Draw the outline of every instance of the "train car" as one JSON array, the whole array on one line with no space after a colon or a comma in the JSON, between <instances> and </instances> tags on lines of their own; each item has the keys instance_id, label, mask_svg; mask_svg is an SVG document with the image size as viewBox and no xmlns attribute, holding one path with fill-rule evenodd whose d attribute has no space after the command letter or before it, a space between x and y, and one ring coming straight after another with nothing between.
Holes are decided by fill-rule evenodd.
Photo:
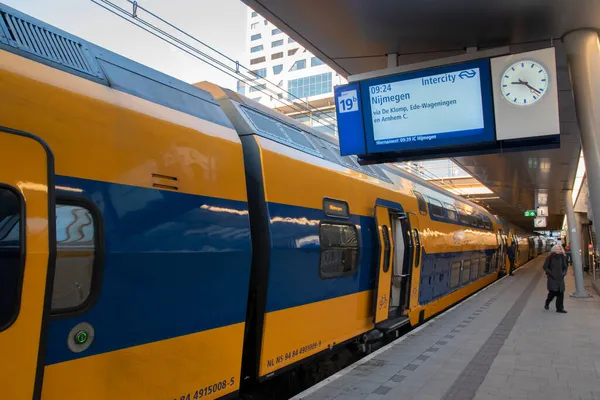
<instances>
[{"instance_id":1,"label":"train car","mask_svg":"<svg viewBox=\"0 0 600 400\"><path fill-rule=\"evenodd\" d=\"M93 45L2 5L0 11L0 262L0 398L14 400L40 398L47 400L144 398L148 399L213 398L238 391L251 264L250 226L241 140L228 119L210 94Z\"/></svg>"},{"instance_id":2,"label":"train car","mask_svg":"<svg viewBox=\"0 0 600 400\"><path fill-rule=\"evenodd\" d=\"M540 252L543 253L548 251L549 250L548 239L544 236L540 236Z\"/></svg>"},{"instance_id":3,"label":"train car","mask_svg":"<svg viewBox=\"0 0 600 400\"><path fill-rule=\"evenodd\" d=\"M205 82L196 85L212 93L234 124L241 137L246 161L254 251L252 287L254 305L249 309L247 357L243 376L260 380L269 378L311 357L348 342L378 337L407 323L416 325L496 280L499 262L498 226L488 211L412 176L393 166L360 166L354 157L340 157L337 139L312 129L229 90Z\"/></svg>"},{"instance_id":4,"label":"train car","mask_svg":"<svg viewBox=\"0 0 600 400\"><path fill-rule=\"evenodd\" d=\"M528 262L531 258L530 250L529 245L529 241L526 236L526 232L522 229L511 223L504 224L508 227L508 240L509 244L516 243L515 268L522 266Z\"/></svg>"},{"instance_id":5,"label":"train car","mask_svg":"<svg viewBox=\"0 0 600 400\"><path fill-rule=\"evenodd\" d=\"M517 246L517 250L515 262L515 267L520 267L530 261L529 242L527 238L523 236L516 236Z\"/></svg>"},{"instance_id":6,"label":"train car","mask_svg":"<svg viewBox=\"0 0 600 400\"><path fill-rule=\"evenodd\" d=\"M210 84L191 86L82 40L0 4L0 193L0 289L0 381L3 398L12 399L174 399L221 398L239 395L241 381L263 381L345 344L372 341L406 324L417 325L496 280L504 271L506 236L498 220L482 208L419 179L394 166L360 166L354 157L340 157L337 139L300 124L235 93Z\"/></svg>"},{"instance_id":7,"label":"train car","mask_svg":"<svg viewBox=\"0 0 600 400\"><path fill-rule=\"evenodd\" d=\"M536 257L537 255L537 253L535 239L533 236L530 236L526 239L528 240L529 250L529 258L532 259Z\"/></svg>"}]
</instances>

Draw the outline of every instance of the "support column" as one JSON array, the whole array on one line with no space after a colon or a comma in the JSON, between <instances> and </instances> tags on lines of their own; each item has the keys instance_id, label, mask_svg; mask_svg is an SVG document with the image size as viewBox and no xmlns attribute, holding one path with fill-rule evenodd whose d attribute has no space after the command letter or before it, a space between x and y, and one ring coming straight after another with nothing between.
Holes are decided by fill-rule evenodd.
<instances>
[{"instance_id":1,"label":"support column","mask_svg":"<svg viewBox=\"0 0 600 400\"><path fill-rule=\"evenodd\" d=\"M586 223L587 219L585 218L583 213L576 212L576 217L581 240L582 260L582 266L584 273L589 266L588 244L587 233L587 225Z\"/></svg>"},{"instance_id":2,"label":"support column","mask_svg":"<svg viewBox=\"0 0 600 400\"><path fill-rule=\"evenodd\" d=\"M567 223L569 232L568 232L570 240L572 263L574 272L575 284L575 292L570 296L575 297L590 297L590 295L585 291L583 279L583 273L581 255L581 238L579 228L575 214L572 199L572 190L567 190L565 193L565 205L567 216Z\"/></svg>"},{"instance_id":3,"label":"support column","mask_svg":"<svg viewBox=\"0 0 600 400\"><path fill-rule=\"evenodd\" d=\"M397 53L391 53L387 54L387 67L390 68L397 67L398 65L398 57Z\"/></svg>"},{"instance_id":4,"label":"support column","mask_svg":"<svg viewBox=\"0 0 600 400\"><path fill-rule=\"evenodd\" d=\"M579 127L588 183L590 202L588 207L592 210L592 214L600 216L600 43L597 31L589 29L583 29L567 33L563 40L566 48L568 63L575 102L577 119Z\"/></svg>"}]
</instances>

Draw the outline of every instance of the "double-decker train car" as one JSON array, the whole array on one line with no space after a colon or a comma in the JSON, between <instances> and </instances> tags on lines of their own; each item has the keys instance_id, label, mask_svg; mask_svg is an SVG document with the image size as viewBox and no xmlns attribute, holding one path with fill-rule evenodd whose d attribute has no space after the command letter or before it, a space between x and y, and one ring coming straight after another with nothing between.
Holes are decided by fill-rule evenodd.
<instances>
[{"instance_id":1,"label":"double-decker train car","mask_svg":"<svg viewBox=\"0 0 600 400\"><path fill-rule=\"evenodd\" d=\"M512 245L512 243L516 243L515 263L515 268L522 266L532 259L530 248L530 244L526 232L522 229L511 223L501 218L503 220L503 224L508 233L507 236L508 236L507 240L509 245Z\"/></svg>"},{"instance_id":2,"label":"double-decker train car","mask_svg":"<svg viewBox=\"0 0 600 400\"><path fill-rule=\"evenodd\" d=\"M231 91L206 83L191 86L110 52L0 4L0 326L0 393L4 399L189 399L234 397L245 389L239 383L263 381L345 344L370 342L407 324L416 325L495 281L505 270L506 230L485 209L408 174L394 166L360 166L354 157L340 157L336 137L317 132Z\"/></svg>"},{"instance_id":3,"label":"double-decker train car","mask_svg":"<svg viewBox=\"0 0 600 400\"><path fill-rule=\"evenodd\" d=\"M515 269L516 269L524 265L534 257L532 252L529 238L527 237L527 233L521 228L512 223L503 217L499 217L498 220L502 230L501 234L502 240L506 246L511 246L514 242L516 246L515 251ZM504 273L508 275L510 267L510 263L506 255L504 258Z\"/></svg>"},{"instance_id":4,"label":"double-decker train car","mask_svg":"<svg viewBox=\"0 0 600 400\"><path fill-rule=\"evenodd\" d=\"M241 140L224 113L208 93L133 62L0 5L0 287L0 397L4 399L74 399L177 398L197 391L211 398L238 391L251 265L251 245L247 195Z\"/></svg>"},{"instance_id":5,"label":"double-decker train car","mask_svg":"<svg viewBox=\"0 0 600 400\"><path fill-rule=\"evenodd\" d=\"M446 308L496 279L498 256L498 238L493 217L482 209L390 166L360 166L354 157L340 157L337 140L298 123L233 92L208 83L197 85L212 93L230 118L241 137L246 161L254 254L252 288L255 308L250 313L247 349L252 352L246 373L264 379L308 357L376 330L386 332L407 323L416 324Z\"/></svg>"}]
</instances>

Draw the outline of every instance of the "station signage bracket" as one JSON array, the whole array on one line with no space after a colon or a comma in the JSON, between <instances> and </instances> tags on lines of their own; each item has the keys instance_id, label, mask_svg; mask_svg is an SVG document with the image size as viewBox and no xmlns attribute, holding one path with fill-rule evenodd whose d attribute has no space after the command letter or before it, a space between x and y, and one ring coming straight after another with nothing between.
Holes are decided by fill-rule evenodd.
<instances>
[{"instance_id":1,"label":"station signage bracket","mask_svg":"<svg viewBox=\"0 0 600 400\"><path fill-rule=\"evenodd\" d=\"M336 108L341 155L357 155L360 164L368 164L437 158L499 153L560 147L555 56L553 47L532 52L490 58L476 59L454 64L396 74L371 77L335 88Z\"/></svg>"}]
</instances>

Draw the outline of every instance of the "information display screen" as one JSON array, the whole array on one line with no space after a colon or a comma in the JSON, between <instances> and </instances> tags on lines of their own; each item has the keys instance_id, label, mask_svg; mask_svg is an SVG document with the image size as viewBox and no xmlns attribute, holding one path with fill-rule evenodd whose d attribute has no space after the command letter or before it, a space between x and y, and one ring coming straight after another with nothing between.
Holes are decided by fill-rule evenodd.
<instances>
[{"instance_id":1,"label":"information display screen","mask_svg":"<svg viewBox=\"0 0 600 400\"><path fill-rule=\"evenodd\" d=\"M343 155L393 152L398 153L407 152L413 154L417 150L458 147L468 144L495 142L495 131L490 66L489 60L485 59L362 81L338 87L335 91L341 151Z\"/></svg>"},{"instance_id":2,"label":"information display screen","mask_svg":"<svg viewBox=\"0 0 600 400\"><path fill-rule=\"evenodd\" d=\"M360 86L367 152L397 151L430 147L442 147L472 142L495 141L489 60L478 60L472 62L415 72L396 76L380 78L361 82Z\"/></svg>"}]
</instances>

